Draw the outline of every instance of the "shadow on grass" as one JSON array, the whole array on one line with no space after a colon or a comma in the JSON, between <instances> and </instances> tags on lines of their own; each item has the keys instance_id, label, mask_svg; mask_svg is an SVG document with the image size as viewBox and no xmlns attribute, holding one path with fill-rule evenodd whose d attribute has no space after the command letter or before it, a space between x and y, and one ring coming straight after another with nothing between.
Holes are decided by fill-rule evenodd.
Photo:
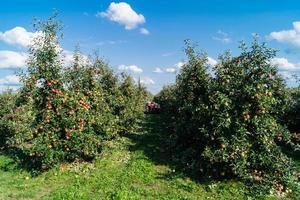
<instances>
[{"instance_id":1,"label":"shadow on grass","mask_svg":"<svg viewBox=\"0 0 300 200\"><path fill-rule=\"evenodd\" d=\"M22 161L22 157L25 160L26 155L22 152L17 150L11 149L7 150L3 149L1 150L0 151L0 171L11 172L17 172L24 171L28 172L31 176L37 176L46 171L44 170L40 170L31 166L29 162L26 162Z\"/></svg>"},{"instance_id":2,"label":"shadow on grass","mask_svg":"<svg viewBox=\"0 0 300 200\"><path fill-rule=\"evenodd\" d=\"M129 146L131 151L142 151L150 160L156 164L161 165L168 165L171 169L170 173L163 174L158 178L167 179L172 179L178 177L187 177L196 182L207 185L214 180L207 177L201 177L197 174L191 172L195 171L185 166L178 155L180 153L174 148L172 148L172 140L169 134L166 130L166 123L159 114L147 114L145 120L144 120L140 129L137 133L130 133L125 136L133 141L133 145Z\"/></svg>"},{"instance_id":3,"label":"shadow on grass","mask_svg":"<svg viewBox=\"0 0 300 200\"><path fill-rule=\"evenodd\" d=\"M13 152L6 150L1 150L0 153L0 171L5 172L17 172L25 170L26 171L30 172L30 169L26 168L25 166L21 164L17 158L17 157Z\"/></svg>"},{"instance_id":4,"label":"shadow on grass","mask_svg":"<svg viewBox=\"0 0 300 200\"><path fill-rule=\"evenodd\" d=\"M16 161L5 154L6 153L0 152L0 153L0 171L8 172L20 170L22 168L15 162Z\"/></svg>"},{"instance_id":5,"label":"shadow on grass","mask_svg":"<svg viewBox=\"0 0 300 200\"><path fill-rule=\"evenodd\" d=\"M129 146L131 151L142 151L150 160L156 164L161 165L165 165L169 166L173 170L170 172L162 175L160 178L165 179L172 179L178 177L187 177L194 181L205 185L209 185L213 182L222 180L223 181L237 181L237 179L232 176L220 178L213 178L204 176L204 177L199 174L192 168L185 165L180 158L180 152L173 147L169 132L166 128L167 123L163 119L163 117L159 114L148 114L143 122L139 132L135 133L130 133L126 135L126 136L133 141L133 145ZM296 165L299 170L300 168L300 154L297 152L292 153L292 151L285 149L285 153L294 160Z\"/></svg>"}]
</instances>

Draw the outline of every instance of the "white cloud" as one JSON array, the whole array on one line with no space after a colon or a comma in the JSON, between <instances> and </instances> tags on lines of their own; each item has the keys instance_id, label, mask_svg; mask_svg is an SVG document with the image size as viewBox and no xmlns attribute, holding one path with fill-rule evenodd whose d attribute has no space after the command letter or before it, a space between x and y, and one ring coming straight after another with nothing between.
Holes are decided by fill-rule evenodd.
<instances>
[{"instance_id":1,"label":"white cloud","mask_svg":"<svg viewBox=\"0 0 300 200\"><path fill-rule=\"evenodd\" d=\"M167 68L164 70L168 73L176 73L177 71L177 69L175 68L169 67L171 68Z\"/></svg>"},{"instance_id":2,"label":"white cloud","mask_svg":"<svg viewBox=\"0 0 300 200\"><path fill-rule=\"evenodd\" d=\"M300 46L300 21L295 21L297 22L293 22L293 29L279 31L277 32L272 32L266 37L271 40L276 40L279 42L283 42L290 43L297 46Z\"/></svg>"},{"instance_id":3,"label":"white cloud","mask_svg":"<svg viewBox=\"0 0 300 200\"><path fill-rule=\"evenodd\" d=\"M291 73L287 71L280 71L279 74L285 79L291 81L297 81L295 76Z\"/></svg>"},{"instance_id":4,"label":"white cloud","mask_svg":"<svg viewBox=\"0 0 300 200\"><path fill-rule=\"evenodd\" d=\"M0 85L0 93L6 91L10 90L15 91L17 91L18 90L20 86L12 85L13 86L5 85Z\"/></svg>"},{"instance_id":5,"label":"white cloud","mask_svg":"<svg viewBox=\"0 0 300 200\"><path fill-rule=\"evenodd\" d=\"M173 65L175 66L167 68L166 67L165 72L170 73L177 73L186 63L181 61L179 62Z\"/></svg>"},{"instance_id":6,"label":"white cloud","mask_svg":"<svg viewBox=\"0 0 300 200\"><path fill-rule=\"evenodd\" d=\"M64 65L67 66L71 66L74 61L74 52L66 50L63 50L63 57Z\"/></svg>"},{"instance_id":7,"label":"white cloud","mask_svg":"<svg viewBox=\"0 0 300 200\"><path fill-rule=\"evenodd\" d=\"M271 64L274 65L276 65L278 67L279 71L278 73L285 79L288 81L292 81L293 82L297 81L295 77L295 73L300 71L300 63L293 63L289 61L285 58L274 58L271 60Z\"/></svg>"},{"instance_id":8,"label":"white cloud","mask_svg":"<svg viewBox=\"0 0 300 200\"><path fill-rule=\"evenodd\" d=\"M145 85L154 85L155 84L154 80L149 77L145 77L141 79L140 82Z\"/></svg>"},{"instance_id":9,"label":"white cloud","mask_svg":"<svg viewBox=\"0 0 300 200\"><path fill-rule=\"evenodd\" d=\"M72 65L74 62L74 52L66 50L62 50L62 54L63 58L62 58L64 66L64 67L68 67ZM83 54L80 54L81 60L80 59L81 64L89 64L90 62L89 58L87 58L89 57Z\"/></svg>"},{"instance_id":10,"label":"white cloud","mask_svg":"<svg viewBox=\"0 0 300 200\"><path fill-rule=\"evenodd\" d=\"M148 30L145 28L141 28L140 31L141 34L148 35L150 34L149 30Z\"/></svg>"},{"instance_id":11,"label":"white cloud","mask_svg":"<svg viewBox=\"0 0 300 200\"><path fill-rule=\"evenodd\" d=\"M167 57L172 56L176 53L174 52L165 52L167 53L163 53L162 56L163 57Z\"/></svg>"},{"instance_id":12,"label":"white cloud","mask_svg":"<svg viewBox=\"0 0 300 200\"><path fill-rule=\"evenodd\" d=\"M187 63L183 61L181 61L173 65L173 67L170 67L166 68L163 70L160 68L154 68L156 69L152 72L159 73L164 73L162 72L171 73L176 73ZM217 64L217 61L214 59L210 57L207 57L207 64L211 66L213 66Z\"/></svg>"},{"instance_id":13,"label":"white cloud","mask_svg":"<svg viewBox=\"0 0 300 200\"><path fill-rule=\"evenodd\" d=\"M9 69L26 68L26 62L28 58L28 54L24 53L25 52L6 51L0 51L0 69ZM74 61L74 52L66 50L61 49L62 51L62 55L63 65L66 67L71 65ZM88 56L81 54L82 61L84 64L89 62Z\"/></svg>"},{"instance_id":14,"label":"white cloud","mask_svg":"<svg viewBox=\"0 0 300 200\"><path fill-rule=\"evenodd\" d=\"M163 73L163 70L160 68L158 67L157 66L153 72L156 73Z\"/></svg>"},{"instance_id":15,"label":"white cloud","mask_svg":"<svg viewBox=\"0 0 300 200\"><path fill-rule=\"evenodd\" d=\"M40 36L40 37L44 36L39 32L28 32L25 28L21 27L16 27L12 29L5 32L4 33L0 32L0 41L2 41L8 44L21 46L22 47L27 47L32 44L33 39ZM0 52L0 69L21 68L25 68L26 66L26 61L28 58L28 54L24 52L20 52L3 50L1 51ZM70 65L73 61L73 52L65 50L60 46L57 46L57 52L62 52L63 54L64 65ZM87 56L83 55L82 56L82 57L85 62L88 60ZM36 43L37 47L40 47L41 43Z\"/></svg>"},{"instance_id":16,"label":"white cloud","mask_svg":"<svg viewBox=\"0 0 300 200\"><path fill-rule=\"evenodd\" d=\"M119 65L118 68L119 70L124 71L129 71L135 73L142 73L143 71L142 69L135 65Z\"/></svg>"},{"instance_id":17,"label":"white cloud","mask_svg":"<svg viewBox=\"0 0 300 200\"><path fill-rule=\"evenodd\" d=\"M28 32L25 28L21 27L16 27L12 29L5 32L0 32L0 41L2 41L8 44L21 46L22 47L28 47L30 44L32 40L36 35L36 33L30 32Z\"/></svg>"},{"instance_id":18,"label":"white cloud","mask_svg":"<svg viewBox=\"0 0 300 200\"><path fill-rule=\"evenodd\" d=\"M227 44L231 42L232 41L230 37L229 38L229 34L224 32L220 30L216 33L218 33L218 36L215 36L211 39L218 41L223 42L221 43Z\"/></svg>"},{"instance_id":19,"label":"white cloud","mask_svg":"<svg viewBox=\"0 0 300 200\"><path fill-rule=\"evenodd\" d=\"M215 66L217 63L218 62L214 59L210 57L207 57L207 64L213 66Z\"/></svg>"},{"instance_id":20,"label":"white cloud","mask_svg":"<svg viewBox=\"0 0 300 200\"><path fill-rule=\"evenodd\" d=\"M145 17L141 14L136 13L128 3L122 2L118 3L112 2L109 6L107 10L104 12L98 12L96 16L101 17L107 18L112 21L120 24L121 25L125 26L125 29L128 30L134 29L141 24L143 24L146 22Z\"/></svg>"},{"instance_id":21,"label":"white cloud","mask_svg":"<svg viewBox=\"0 0 300 200\"><path fill-rule=\"evenodd\" d=\"M22 52L6 51L0 51L0 68L22 68L26 67L27 54Z\"/></svg>"},{"instance_id":22,"label":"white cloud","mask_svg":"<svg viewBox=\"0 0 300 200\"><path fill-rule=\"evenodd\" d=\"M102 41L95 44L99 46L110 45L114 45L127 43L129 41L123 40L109 40L105 41Z\"/></svg>"},{"instance_id":23,"label":"white cloud","mask_svg":"<svg viewBox=\"0 0 300 200\"><path fill-rule=\"evenodd\" d=\"M19 85L20 83L19 77L15 75L9 75L3 78L0 78L0 85L5 86L15 85Z\"/></svg>"},{"instance_id":24,"label":"white cloud","mask_svg":"<svg viewBox=\"0 0 300 200\"><path fill-rule=\"evenodd\" d=\"M278 66L279 70L288 71L296 71L300 70L300 63L295 63L297 64L289 62L286 58L274 58L271 60L271 64Z\"/></svg>"},{"instance_id":25,"label":"white cloud","mask_svg":"<svg viewBox=\"0 0 300 200\"><path fill-rule=\"evenodd\" d=\"M179 69L180 69L184 66L183 65L187 64L184 62L179 61L181 62L175 63L177 64L173 65Z\"/></svg>"}]
</instances>

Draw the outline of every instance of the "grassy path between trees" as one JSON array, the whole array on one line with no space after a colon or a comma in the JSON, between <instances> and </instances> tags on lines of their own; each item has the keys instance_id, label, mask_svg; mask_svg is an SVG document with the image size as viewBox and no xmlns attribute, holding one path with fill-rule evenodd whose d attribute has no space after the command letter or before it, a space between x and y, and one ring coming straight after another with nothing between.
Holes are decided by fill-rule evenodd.
<instances>
[{"instance_id":1,"label":"grassy path between trees","mask_svg":"<svg viewBox=\"0 0 300 200\"><path fill-rule=\"evenodd\" d=\"M148 115L142 125L140 132L129 134L120 138L116 141L106 143L101 156L92 163L84 163L62 164L61 166L44 173L38 176L33 177L27 172L21 169L12 159L5 155L0 154L0 200L21 199L74 199L78 200L103 199L213 199L276 199L275 197L257 196L248 196L244 185L235 181L221 182L197 183L196 181L176 169L175 165L171 161L171 153L166 148L163 132L161 130L162 125L159 115Z\"/></svg>"}]
</instances>

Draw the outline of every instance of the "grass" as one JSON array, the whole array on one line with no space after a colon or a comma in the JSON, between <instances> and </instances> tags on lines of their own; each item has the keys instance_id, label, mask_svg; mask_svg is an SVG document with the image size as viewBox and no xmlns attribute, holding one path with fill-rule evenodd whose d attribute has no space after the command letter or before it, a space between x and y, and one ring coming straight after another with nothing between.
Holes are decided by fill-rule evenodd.
<instances>
[{"instance_id":1,"label":"grass","mask_svg":"<svg viewBox=\"0 0 300 200\"><path fill-rule=\"evenodd\" d=\"M140 132L129 134L120 138L113 142L107 142L101 155L92 163L82 163L64 164L38 176L31 177L30 173L18 167L14 160L4 155L0 155L0 200L21 199L45 199L49 200L56 199L81 199L79 200L101 199L176 199L277 199L273 196L257 196L250 194L242 183L236 181L199 183L177 169L170 159L172 152L167 151L163 133L161 130L159 116L149 115L142 126Z\"/></svg>"}]
</instances>

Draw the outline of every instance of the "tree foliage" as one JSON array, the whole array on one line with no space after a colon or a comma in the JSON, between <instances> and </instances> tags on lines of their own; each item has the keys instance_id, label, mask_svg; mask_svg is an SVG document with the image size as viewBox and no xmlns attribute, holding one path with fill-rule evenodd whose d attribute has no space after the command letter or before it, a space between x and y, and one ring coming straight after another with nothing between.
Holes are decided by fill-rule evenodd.
<instances>
[{"instance_id":1,"label":"tree foliage","mask_svg":"<svg viewBox=\"0 0 300 200\"><path fill-rule=\"evenodd\" d=\"M282 78L278 75L276 66L271 65L271 60L275 55L275 51L260 43L255 39L251 46L241 45L241 54L235 58L228 51L220 57L220 61L213 69L214 74L210 73L206 55L202 53L198 54L188 42L186 50L188 61L183 67L176 80L176 84L172 87L172 93L169 88L164 88L156 98L166 112L167 117L172 119L173 133L177 148L181 149L182 158L192 169L200 174L221 178L236 177L244 181L260 192L271 192L281 194L291 193L297 187L295 183L297 178L291 159L284 154L278 144L278 139L291 143L291 135L282 122L282 107L287 105L287 98L286 88Z\"/></svg>"},{"instance_id":2,"label":"tree foliage","mask_svg":"<svg viewBox=\"0 0 300 200\"><path fill-rule=\"evenodd\" d=\"M21 74L22 86L17 94L5 94L1 96L4 100L0 110L1 119L0 124L1 146L15 151L23 163L29 167L40 170L48 169L59 163L83 159L91 161L101 150L102 142L116 137L129 131L134 131L143 115L143 110L147 95L146 89L140 87L128 76L122 78L113 72L105 62L97 56L92 59L82 55L79 48L75 50L73 63L69 66L65 63L62 49L59 43L60 39L61 24L57 22L55 14L46 21L37 21L36 28L38 34L29 50L29 55L27 71Z\"/></svg>"}]
</instances>

